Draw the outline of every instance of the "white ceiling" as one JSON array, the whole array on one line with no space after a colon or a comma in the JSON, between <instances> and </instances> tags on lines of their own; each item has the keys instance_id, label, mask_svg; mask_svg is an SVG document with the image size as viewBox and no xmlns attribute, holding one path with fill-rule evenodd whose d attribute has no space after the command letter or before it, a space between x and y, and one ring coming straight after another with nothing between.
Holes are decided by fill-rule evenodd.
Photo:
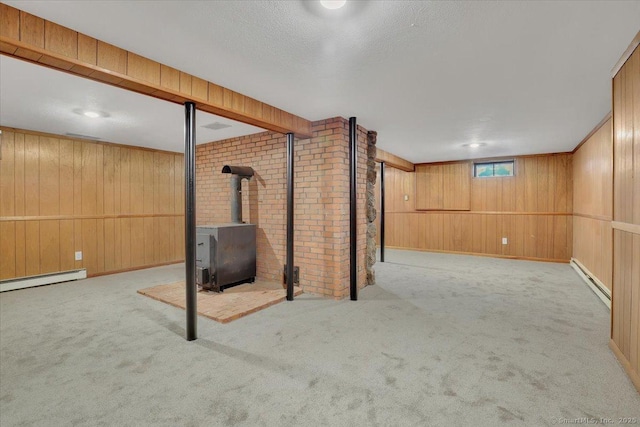
<instances>
[{"instance_id":1,"label":"white ceiling","mask_svg":"<svg viewBox=\"0 0 640 427\"><path fill-rule=\"evenodd\" d=\"M382 148L416 162L562 151L572 150L610 109L610 71L640 28L640 1L597 1L511 2L349 1L344 8L331 12L320 8L318 1L90 1L5 1L11 5L256 98L312 120L336 116L357 116L360 124L379 133L378 144ZM474 150L461 145L480 141L487 145Z\"/></svg>"},{"instance_id":2,"label":"white ceiling","mask_svg":"<svg viewBox=\"0 0 640 427\"><path fill-rule=\"evenodd\" d=\"M61 135L72 133L104 141L136 146L151 147L169 151L184 152L184 108L179 105L54 70L5 56L0 56L0 125ZM259 128L199 111L196 115L196 133L197 143L204 143L264 131ZM108 117L90 118L80 114L86 110L104 112ZM231 127L215 130L201 127L216 122Z\"/></svg>"}]
</instances>

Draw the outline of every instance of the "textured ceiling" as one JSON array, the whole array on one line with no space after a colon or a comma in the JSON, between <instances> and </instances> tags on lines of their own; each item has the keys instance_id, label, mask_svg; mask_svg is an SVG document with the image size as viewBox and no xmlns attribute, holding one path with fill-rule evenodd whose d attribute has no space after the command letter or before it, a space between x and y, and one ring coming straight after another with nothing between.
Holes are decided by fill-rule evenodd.
<instances>
[{"instance_id":1,"label":"textured ceiling","mask_svg":"<svg viewBox=\"0 0 640 427\"><path fill-rule=\"evenodd\" d=\"M105 141L137 146L150 147L171 151L182 152L184 143L184 109L179 105L50 69L4 56L0 56L0 125L62 135L73 133ZM260 132L262 129L199 111L196 115L197 126L196 131L197 142L201 143ZM81 115L82 110L105 112L109 117L91 118ZM231 127L215 130L202 127L214 123L226 124Z\"/></svg>"},{"instance_id":2,"label":"textured ceiling","mask_svg":"<svg viewBox=\"0 0 640 427\"><path fill-rule=\"evenodd\" d=\"M379 132L378 146L416 162L571 150L610 109L610 70L640 28L640 1L469 2L349 1L345 7L334 12L321 9L318 1L138 1L10 1L6 3L274 105L311 120L337 116L356 116L362 126ZM485 142L478 150L462 147L470 142Z\"/></svg>"}]
</instances>

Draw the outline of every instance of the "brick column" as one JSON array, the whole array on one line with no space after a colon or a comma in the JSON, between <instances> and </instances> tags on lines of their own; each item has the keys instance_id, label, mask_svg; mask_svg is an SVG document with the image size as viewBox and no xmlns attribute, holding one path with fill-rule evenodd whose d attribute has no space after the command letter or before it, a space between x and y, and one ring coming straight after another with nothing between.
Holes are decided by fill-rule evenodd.
<instances>
[{"instance_id":1,"label":"brick column","mask_svg":"<svg viewBox=\"0 0 640 427\"><path fill-rule=\"evenodd\" d=\"M333 118L312 123L313 138L295 141L295 265L300 267L300 285L304 291L341 299L349 294L349 220L348 121L342 118ZM254 179L243 183L243 220L257 225L257 277L282 283L285 258L286 190L285 136L271 131L257 134L199 145L196 152L197 176L197 221L199 225L228 222L230 217L228 177L220 173L224 164L251 166L255 172ZM359 126L358 131L359 162L358 167L358 260L359 288L368 284L366 269L367 235L367 131Z\"/></svg>"}]
</instances>

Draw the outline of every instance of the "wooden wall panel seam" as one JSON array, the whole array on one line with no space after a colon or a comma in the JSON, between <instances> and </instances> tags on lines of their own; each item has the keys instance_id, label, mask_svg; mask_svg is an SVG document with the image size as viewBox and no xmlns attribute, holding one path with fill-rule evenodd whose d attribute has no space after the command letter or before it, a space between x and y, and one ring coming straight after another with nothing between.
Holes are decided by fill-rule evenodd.
<instances>
[{"instance_id":1,"label":"wooden wall panel seam","mask_svg":"<svg viewBox=\"0 0 640 427\"><path fill-rule=\"evenodd\" d=\"M573 259L582 264L592 277L600 282L609 290L613 288L613 230L612 226L613 184L613 166L612 115L608 114L583 140L574 150L573 161Z\"/></svg>"},{"instance_id":2,"label":"wooden wall panel seam","mask_svg":"<svg viewBox=\"0 0 640 427\"><path fill-rule=\"evenodd\" d=\"M89 275L123 269L123 264L107 260L115 249L115 242L131 243L125 236L115 236L116 231L112 224L122 221L138 221L148 226L150 221L159 225L170 221L174 224L182 221L185 214L163 207L169 197L174 197L173 203L181 203L181 179L170 182L163 177L169 176L174 163L165 160L174 159L178 162L182 155L154 152L133 147L111 147L107 144L98 144L88 141L69 140L51 135L24 133L14 130L5 134L13 137L13 154L18 146L21 154L3 159L2 171L10 171L8 160L11 161L11 177L6 178L14 190L11 197L13 206L22 203L28 210L3 209L0 221L1 232L11 233L11 239L2 238L3 244L10 240L15 257L6 257L7 263L2 265L1 278L6 279L77 268L86 268ZM145 236L150 247L158 248L153 257L132 262L125 260L125 268L148 266L181 259L183 250L178 237L182 230L166 232L165 226L158 226L151 234L148 227ZM140 159L156 157L155 174L160 179L134 182L120 175L121 155L129 157L138 152ZM150 210L129 211L130 206L120 199L131 194L130 188L137 187L144 193L144 185L148 186L145 193L152 197L150 208L157 207L156 211ZM74 251L84 251L83 261L74 261ZM129 234L135 230L123 227L116 232ZM18 169L26 171L26 179L18 178ZM64 204L61 200L63 195L72 199ZM111 186L119 188L117 193L110 190ZM26 192L29 196L27 200L21 201ZM118 243L117 254L123 249ZM127 209L123 212L121 206Z\"/></svg>"},{"instance_id":3,"label":"wooden wall panel seam","mask_svg":"<svg viewBox=\"0 0 640 427\"><path fill-rule=\"evenodd\" d=\"M405 172L392 167L386 168L387 202L387 244L391 247L422 250L447 250L456 252L481 253L541 259L553 259L567 263L572 256L573 236L573 215L570 201L573 196L571 154L560 154L513 157L516 162L516 176L490 180L470 178L471 205L469 210L420 210L421 203L430 198L435 202L440 201L430 194L445 185L438 177L449 174L455 177L446 182L456 181L455 176L464 174L468 178L472 174L470 161L417 165L415 172ZM536 180L539 162L541 171L549 175L547 180ZM403 198L405 194L411 195L410 189L414 189L415 205ZM553 191L551 186L564 188L562 192ZM507 237L508 244L503 245L501 239ZM465 164L466 171L456 165ZM420 186L419 180L430 184ZM537 187L543 185L544 189L538 192ZM525 186L528 193L524 197Z\"/></svg>"},{"instance_id":4,"label":"wooden wall panel seam","mask_svg":"<svg viewBox=\"0 0 640 427\"><path fill-rule=\"evenodd\" d=\"M419 250L441 250L464 253L484 253L488 255L503 255L541 259L553 259L567 263L571 257L572 238L568 230L571 225L571 216L541 216L537 215L517 216L484 215L480 213L472 215L451 213L430 215L426 218L405 212L387 214L386 226L388 230L387 246ZM522 218L519 225L513 228L511 220L507 222L505 218ZM558 235L556 239L545 238L544 235ZM444 219L444 224L436 225L438 219ZM501 239L506 236L508 244L502 244ZM417 221L411 218L426 219ZM555 217L559 220L549 220ZM443 243L438 243L443 237Z\"/></svg>"},{"instance_id":5,"label":"wooden wall panel seam","mask_svg":"<svg viewBox=\"0 0 640 427\"><path fill-rule=\"evenodd\" d=\"M41 231L40 222L38 222L38 250L40 254L42 249L41 236ZM41 179L40 172L40 166L41 158L39 154L38 154L38 186L40 186ZM40 255L38 258L38 273L42 273L42 258ZM39 153L40 143L40 138L38 138L38 153ZM39 209L38 213L41 213L40 208Z\"/></svg>"},{"instance_id":6,"label":"wooden wall panel seam","mask_svg":"<svg viewBox=\"0 0 640 427\"><path fill-rule=\"evenodd\" d=\"M613 166L614 192L613 209L614 221L612 221L614 254L613 261L613 290L610 347L625 369L636 387L640 392L640 315L640 266L638 262L640 258L640 225L634 220L640 217L640 204L638 200L640 187L636 181L640 175L640 157L636 151L640 145L640 102L640 50L637 45L640 41L640 32L634 41L616 67L612 83L613 97Z\"/></svg>"}]
</instances>

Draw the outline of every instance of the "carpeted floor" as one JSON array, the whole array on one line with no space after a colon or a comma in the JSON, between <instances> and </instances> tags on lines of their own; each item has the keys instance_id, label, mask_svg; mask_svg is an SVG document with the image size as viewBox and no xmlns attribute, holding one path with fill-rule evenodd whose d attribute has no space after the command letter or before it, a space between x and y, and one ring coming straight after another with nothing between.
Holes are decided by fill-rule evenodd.
<instances>
[{"instance_id":1,"label":"carpeted floor","mask_svg":"<svg viewBox=\"0 0 640 427\"><path fill-rule=\"evenodd\" d=\"M330 300L306 294L225 325L199 317L199 339L190 343L184 340L185 311L136 294L136 289L182 279L181 266L171 266L0 294L0 424L4 426L177 426L245 425L250 426L403 426L407 425L544 426L585 417L599 418L640 417L640 397L608 348L609 311L568 265L413 252L387 251L387 263L376 265L378 284L361 291L359 302Z\"/></svg>"}]
</instances>

